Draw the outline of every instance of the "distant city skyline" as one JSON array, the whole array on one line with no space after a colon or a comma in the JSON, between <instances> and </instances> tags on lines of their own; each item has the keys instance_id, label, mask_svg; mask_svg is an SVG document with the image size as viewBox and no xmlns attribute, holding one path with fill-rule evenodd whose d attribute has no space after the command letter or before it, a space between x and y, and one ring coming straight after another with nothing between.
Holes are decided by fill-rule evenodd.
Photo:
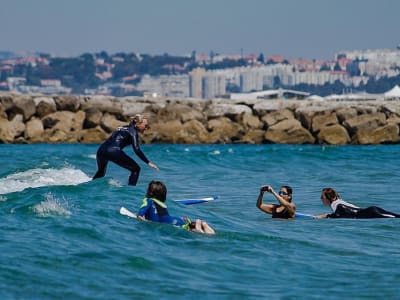
<instances>
[{"instance_id":1,"label":"distant city skyline","mask_svg":"<svg viewBox=\"0 0 400 300\"><path fill-rule=\"evenodd\" d=\"M400 42L398 34L400 1L394 0L338 0L334 1L322 0L250 0L246 1L234 0L226 1L198 0L116 0L111 2L104 0L71 0L67 1L53 0L0 0L0 50L16 52L41 52L64 56L74 56L87 52L92 53L104 50L109 53L126 52L157 54L183 55L190 54L194 49L197 53L246 54L282 55L288 58L321 59L332 59L335 53L346 50L381 49L394 49Z\"/></svg>"}]
</instances>

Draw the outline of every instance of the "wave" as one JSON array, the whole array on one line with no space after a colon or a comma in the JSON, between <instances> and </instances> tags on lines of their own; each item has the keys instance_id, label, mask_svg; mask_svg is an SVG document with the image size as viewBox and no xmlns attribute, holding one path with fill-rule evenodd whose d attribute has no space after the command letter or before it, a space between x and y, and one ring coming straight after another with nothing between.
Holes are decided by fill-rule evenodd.
<instances>
[{"instance_id":1,"label":"wave","mask_svg":"<svg viewBox=\"0 0 400 300\"><path fill-rule=\"evenodd\" d=\"M22 191L28 188L34 188L46 186L65 185L77 185L91 180L92 179L80 170L69 167L65 167L60 169L48 168L47 169L39 168L32 169L22 172L11 174L4 178L0 178L0 195L9 193Z\"/></svg>"}]
</instances>

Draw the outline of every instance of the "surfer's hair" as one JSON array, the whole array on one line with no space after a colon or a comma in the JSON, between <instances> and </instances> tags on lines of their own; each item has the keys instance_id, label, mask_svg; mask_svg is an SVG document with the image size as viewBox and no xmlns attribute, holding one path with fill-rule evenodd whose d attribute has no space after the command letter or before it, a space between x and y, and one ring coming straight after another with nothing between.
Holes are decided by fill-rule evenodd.
<instances>
[{"instance_id":1,"label":"surfer's hair","mask_svg":"<svg viewBox=\"0 0 400 300\"><path fill-rule=\"evenodd\" d=\"M130 117L130 124L136 125L142 123L145 118L142 114L135 114L134 116Z\"/></svg>"},{"instance_id":2,"label":"surfer's hair","mask_svg":"<svg viewBox=\"0 0 400 300\"><path fill-rule=\"evenodd\" d=\"M167 201L166 200L167 193L167 189L164 183L160 181L151 181L148 186L148 188L146 193L146 197L149 198L154 198L163 202Z\"/></svg>"},{"instance_id":3,"label":"surfer's hair","mask_svg":"<svg viewBox=\"0 0 400 300\"><path fill-rule=\"evenodd\" d=\"M340 198L340 195L332 188L323 188L322 191L322 193L329 202L332 202Z\"/></svg>"}]
</instances>

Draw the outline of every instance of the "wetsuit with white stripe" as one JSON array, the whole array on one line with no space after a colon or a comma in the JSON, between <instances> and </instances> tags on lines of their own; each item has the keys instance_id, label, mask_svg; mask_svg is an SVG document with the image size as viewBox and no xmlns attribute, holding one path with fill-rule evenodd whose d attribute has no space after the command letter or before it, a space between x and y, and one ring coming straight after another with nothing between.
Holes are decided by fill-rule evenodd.
<instances>
[{"instance_id":1,"label":"wetsuit with white stripe","mask_svg":"<svg viewBox=\"0 0 400 300\"><path fill-rule=\"evenodd\" d=\"M331 203L331 207L333 211L333 213L327 215L328 218L356 218L360 219L375 218L400 218L400 214L393 213L376 206L372 206L365 208L361 208L356 206L341 199L337 199Z\"/></svg>"}]
</instances>

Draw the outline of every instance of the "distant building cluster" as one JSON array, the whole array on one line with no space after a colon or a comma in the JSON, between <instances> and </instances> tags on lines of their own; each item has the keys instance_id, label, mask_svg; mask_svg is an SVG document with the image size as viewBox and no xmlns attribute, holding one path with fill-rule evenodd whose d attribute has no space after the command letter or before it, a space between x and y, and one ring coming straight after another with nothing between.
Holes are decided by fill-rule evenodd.
<instances>
[{"instance_id":1,"label":"distant building cluster","mask_svg":"<svg viewBox=\"0 0 400 300\"><path fill-rule=\"evenodd\" d=\"M178 74L151 76L147 75L130 74L117 82L112 81L115 64L106 62L102 59L95 59L96 76L101 82L96 88L84 88L84 94L93 95L97 94L110 95L116 90L126 92L135 91L153 97L200 98L207 99L219 97L228 97L232 94L253 93L273 88L278 83L287 87L294 86L301 84L316 85L332 84L338 81L349 87L357 87L368 82L371 78L378 79L382 77L392 77L400 75L400 49L361 50L343 51L336 53L332 61L296 59L286 59L281 56L272 56L260 61L255 55L246 56L202 55L196 55L195 60L198 66L185 73L184 66L170 64L162 67L171 71L179 71ZM20 64L34 68L38 64L48 64L47 59L42 57L26 57L24 58L0 60L0 89L24 93L59 94L66 94L71 93L72 89L63 85L61 80L50 77L40 79L36 84L28 83L25 77L13 76L14 71ZM207 70L206 66L227 60L236 60L244 58L249 62L248 66ZM123 58L113 57L113 62L117 63L123 61Z\"/></svg>"}]
</instances>

